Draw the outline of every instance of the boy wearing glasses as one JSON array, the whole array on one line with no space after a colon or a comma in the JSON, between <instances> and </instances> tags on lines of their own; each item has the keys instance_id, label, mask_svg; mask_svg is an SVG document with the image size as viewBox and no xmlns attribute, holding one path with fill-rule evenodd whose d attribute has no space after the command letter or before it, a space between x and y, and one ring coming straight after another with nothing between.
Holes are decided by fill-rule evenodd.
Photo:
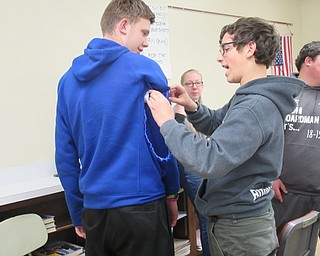
<instances>
[{"instance_id":1,"label":"boy wearing glasses","mask_svg":"<svg viewBox=\"0 0 320 256\"><path fill-rule=\"evenodd\" d=\"M285 116L294 110L296 104L294 98L300 91L304 83L297 79L285 77L267 77L267 69L273 61L279 47L279 36L273 26L258 18L240 18L234 23L223 27L220 36L220 53L217 60L226 70L225 75L228 82L241 84L234 95L226 105L217 110L212 110L192 100L181 85L172 85L170 100L185 107L189 120L197 131L205 134L209 138L197 138L174 120L173 111L162 95L155 91L150 91L150 98L148 104L158 125L167 145L178 160L185 166L204 178L196 198L197 209L203 214L209 217L208 231L210 249L212 254L216 256L231 255L247 255L258 256L275 255L278 244L271 201L273 196L272 182L280 175L283 151L283 126Z\"/></svg>"}]
</instances>

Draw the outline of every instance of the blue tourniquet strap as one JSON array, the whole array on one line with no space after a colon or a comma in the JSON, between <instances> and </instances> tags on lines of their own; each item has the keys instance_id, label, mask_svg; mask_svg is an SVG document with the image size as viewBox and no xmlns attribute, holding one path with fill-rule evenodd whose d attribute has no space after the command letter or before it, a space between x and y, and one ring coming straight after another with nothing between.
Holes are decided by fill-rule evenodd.
<instances>
[{"instance_id":1,"label":"blue tourniquet strap","mask_svg":"<svg viewBox=\"0 0 320 256\"><path fill-rule=\"evenodd\" d=\"M171 158L171 153L169 149L168 148L168 153L166 157L164 158L160 156L156 153L154 148L151 142L148 137L147 132L147 119L146 110L144 110L144 116L145 122L144 120L145 130L145 136L146 140L148 143L150 149L152 153L156 158L162 162L167 161Z\"/></svg>"}]
</instances>

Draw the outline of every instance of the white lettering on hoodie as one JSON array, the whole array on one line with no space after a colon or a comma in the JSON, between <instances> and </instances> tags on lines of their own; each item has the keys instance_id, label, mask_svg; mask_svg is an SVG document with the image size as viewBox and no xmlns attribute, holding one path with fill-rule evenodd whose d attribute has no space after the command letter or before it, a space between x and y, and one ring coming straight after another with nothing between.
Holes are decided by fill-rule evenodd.
<instances>
[{"instance_id":1,"label":"white lettering on hoodie","mask_svg":"<svg viewBox=\"0 0 320 256\"><path fill-rule=\"evenodd\" d=\"M269 187L258 189L250 189L250 191L253 196L253 201L257 200L257 199L262 197L263 196L268 194L268 192L269 194L272 188L272 186L269 186Z\"/></svg>"}]
</instances>

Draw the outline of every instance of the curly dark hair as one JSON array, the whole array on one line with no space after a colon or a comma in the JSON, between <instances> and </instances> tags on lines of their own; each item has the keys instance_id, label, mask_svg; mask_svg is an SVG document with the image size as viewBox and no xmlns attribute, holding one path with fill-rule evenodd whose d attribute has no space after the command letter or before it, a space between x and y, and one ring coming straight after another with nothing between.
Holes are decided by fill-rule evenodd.
<instances>
[{"instance_id":1,"label":"curly dark hair","mask_svg":"<svg viewBox=\"0 0 320 256\"><path fill-rule=\"evenodd\" d=\"M298 71L300 71L301 67L304 62L306 57L311 57L313 61L319 54L320 56L320 41L312 41L312 42L305 44L300 51L295 61L295 65L296 65Z\"/></svg>"},{"instance_id":2,"label":"curly dark hair","mask_svg":"<svg viewBox=\"0 0 320 256\"><path fill-rule=\"evenodd\" d=\"M240 50L246 45L250 42L256 42L256 50L254 54L256 63L259 64L264 64L268 68L272 64L279 49L280 45L280 37L278 32L273 25L268 24L265 20L255 17L249 17L247 18L241 18L232 24L227 25L223 27L220 34L220 38L219 43L221 43L223 36L227 33L231 35L235 43L234 44L237 50Z\"/></svg>"}]
</instances>

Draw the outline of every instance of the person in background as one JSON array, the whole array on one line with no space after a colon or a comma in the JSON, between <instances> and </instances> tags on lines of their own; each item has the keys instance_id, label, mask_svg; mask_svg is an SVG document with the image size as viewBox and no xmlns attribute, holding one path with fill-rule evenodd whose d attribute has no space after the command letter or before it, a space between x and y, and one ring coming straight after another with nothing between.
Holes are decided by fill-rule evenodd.
<instances>
[{"instance_id":1,"label":"person in background","mask_svg":"<svg viewBox=\"0 0 320 256\"><path fill-rule=\"evenodd\" d=\"M225 75L228 82L241 84L229 102L220 109L212 110L201 104L195 102L189 97L185 88L179 84L171 86L169 99L174 103L184 106L188 119L192 123L196 130L208 136L207 138L196 138L193 132L189 131L175 120L173 110L165 97L160 93L154 90L150 90L150 97L147 102L158 125L167 145L173 154L181 164L204 178L195 201L197 208L200 213L209 217L208 232L210 251L214 256L233 255L262 256L275 255L278 245L273 211L271 201L273 197L272 182L280 176L282 162L284 133L283 126L286 115L293 111L296 105L294 99L299 93L304 83L298 79L286 77L267 77L267 69L274 59L279 47L279 35L274 26L259 18L250 17L239 19L233 23L223 27L220 34L220 53L216 59L226 71Z\"/></svg>"},{"instance_id":2,"label":"person in background","mask_svg":"<svg viewBox=\"0 0 320 256\"><path fill-rule=\"evenodd\" d=\"M59 81L56 120L55 144L56 148L55 157L57 170L64 189L67 203L76 233L86 239L85 248L86 256L126 256L130 255L149 256L165 256L174 255L173 239L171 229L176 223L178 215L176 199L180 186L177 162L170 153L144 99L147 91L152 88L168 96L169 87L165 76L158 64L152 60L139 54L149 45L147 39L150 30L150 26L155 20L154 14L142 0L112 0L104 11L101 21L103 38L92 38L82 55L74 59L71 67Z\"/></svg>"},{"instance_id":3,"label":"person in background","mask_svg":"<svg viewBox=\"0 0 320 256\"><path fill-rule=\"evenodd\" d=\"M200 176L185 168L179 164L180 178L180 183L186 194L192 202L199 221L200 233L203 256L210 256L210 252L209 248L207 231L206 229L208 221L207 216L204 216L198 212L194 203L195 197L202 181L202 179ZM202 76L199 71L193 69L189 69L182 74L180 82L182 86L183 85L191 99L200 103L202 102L201 97L203 89L203 83ZM175 114L175 118L178 122L186 125L190 130L195 132L196 136L205 138L205 136L195 130L190 122L186 118L186 113L183 106L176 104L174 107Z\"/></svg>"},{"instance_id":4,"label":"person in background","mask_svg":"<svg viewBox=\"0 0 320 256\"><path fill-rule=\"evenodd\" d=\"M297 106L295 110L286 117L286 121L284 125L285 139L283 165L281 175L273 184L273 188L275 195L272 202L275 213L276 226L279 234L286 223L292 220L302 216L313 210L320 211L320 118L320 41L313 41L303 46L295 62L296 67L299 73L295 74L297 78L302 80L307 84L296 98Z\"/></svg>"}]
</instances>

